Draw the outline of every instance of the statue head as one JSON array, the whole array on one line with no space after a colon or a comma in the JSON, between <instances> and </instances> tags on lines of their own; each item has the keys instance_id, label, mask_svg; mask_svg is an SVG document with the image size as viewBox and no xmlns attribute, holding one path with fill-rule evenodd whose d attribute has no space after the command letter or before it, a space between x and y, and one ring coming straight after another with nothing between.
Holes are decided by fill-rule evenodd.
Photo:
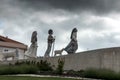
<instances>
[{"instance_id":1,"label":"statue head","mask_svg":"<svg viewBox=\"0 0 120 80\"><path fill-rule=\"evenodd\" d=\"M53 34L53 30L51 29L49 29L48 32L48 34Z\"/></svg>"},{"instance_id":2,"label":"statue head","mask_svg":"<svg viewBox=\"0 0 120 80\"><path fill-rule=\"evenodd\" d=\"M73 28L72 32L77 32L77 28Z\"/></svg>"},{"instance_id":3,"label":"statue head","mask_svg":"<svg viewBox=\"0 0 120 80\"><path fill-rule=\"evenodd\" d=\"M73 28L70 38L72 39L72 36L74 32L77 32L77 28Z\"/></svg>"},{"instance_id":4,"label":"statue head","mask_svg":"<svg viewBox=\"0 0 120 80\"><path fill-rule=\"evenodd\" d=\"M31 42L33 43L37 42L37 31L35 31L32 33Z\"/></svg>"},{"instance_id":5,"label":"statue head","mask_svg":"<svg viewBox=\"0 0 120 80\"><path fill-rule=\"evenodd\" d=\"M33 31L32 35L33 33L33 35L37 35L37 31Z\"/></svg>"}]
</instances>

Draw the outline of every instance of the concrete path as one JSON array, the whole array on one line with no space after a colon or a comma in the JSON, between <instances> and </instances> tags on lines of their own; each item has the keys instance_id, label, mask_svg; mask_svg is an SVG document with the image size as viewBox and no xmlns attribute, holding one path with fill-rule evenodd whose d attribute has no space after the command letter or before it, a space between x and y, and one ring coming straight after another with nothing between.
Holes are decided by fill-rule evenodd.
<instances>
[{"instance_id":1,"label":"concrete path","mask_svg":"<svg viewBox=\"0 0 120 80\"><path fill-rule=\"evenodd\" d=\"M62 76L56 76L46 75L42 75L30 74L18 74L16 75L7 75L8 76L25 76L38 77L52 77L65 78L70 78L75 79L88 80L102 80L100 79L94 79L86 78L78 77L74 77ZM5 76L6 76L6 75L5 75Z\"/></svg>"}]
</instances>

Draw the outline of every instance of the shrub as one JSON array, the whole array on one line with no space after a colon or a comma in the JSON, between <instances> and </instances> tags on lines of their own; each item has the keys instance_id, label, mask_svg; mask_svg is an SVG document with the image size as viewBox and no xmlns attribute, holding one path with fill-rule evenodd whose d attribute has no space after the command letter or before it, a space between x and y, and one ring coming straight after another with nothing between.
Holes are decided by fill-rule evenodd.
<instances>
[{"instance_id":1,"label":"shrub","mask_svg":"<svg viewBox=\"0 0 120 80\"><path fill-rule=\"evenodd\" d=\"M103 79L108 80L120 80L120 76L119 78L120 75L117 73L111 70L105 69L87 69L84 73L84 77L91 78Z\"/></svg>"},{"instance_id":2,"label":"shrub","mask_svg":"<svg viewBox=\"0 0 120 80\"><path fill-rule=\"evenodd\" d=\"M64 62L66 62L62 59L58 59L58 65L56 70L57 74L61 75L63 72Z\"/></svg>"},{"instance_id":3,"label":"shrub","mask_svg":"<svg viewBox=\"0 0 120 80\"><path fill-rule=\"evenodd\" d=\"M16 66L19 65L19 66L22 65L28 65L32 67L36 67L40 70L37 71L52 71L53 70L51 64L49 63L45 60L46 61L40 60L40 62L32 61L25 61L19 62L18 60L15 64Z\"/></svg>"},{"instance_id":4,"label":"shrub","mask_svg":"<svg viewBox=\"0 0 120 80\"><path fill-rule=\"evenodd\" d=\"M53 71L53 70L50 63L49 63L45 60L46 61L41 60L41 61L37 63L37 67L38 66L40 71Z\"/></svg>"},{"instance_id":5,"label":"shrub","mask_svg":"<svg viewBox=\"0 0 120 80\"><path fill-rule=\"evenodd\" d=\"M77 76L76 75L77 72L73 70L69 70L68 72L67 70L67 75L73 76Z\"/></svg>"},{"instance_id":6,"label":"shrub","mask_svg":"<svg viewBox=\"0 0 120 80\"><path fill-rule=\"evenodd\" d=\"M78 76L84 77L84 74L85 70L79 70L78 72L77 70Z\"/></svg>"},{"instance_id":7,"label":"shrub","mask_svg":"<svg viewBox=\"0 0 120 80\"><path fill-rule=\"evenodd\" d=\"M38 71L38 67L37 67L33 65L26 65L25 64L21 65L17 66L19 65L6 66L8 65L4 66L1 66L0 69L0 73L1 75L12 74L32 74L37 72Z\"/></svg>"},{"instance_id":8,"label":"shrub","mask_svg":"<svg viewBox=\"0 0 120 80\"><path fill-rule=\"evenodd\" d=\"M52 71L52 67L49 65L51 64L46 61L44 61L40 60L42 61L36 63L36 61L16 61L16 63L14 65L10 63L8 64L10 65L1 65L0 68L0 75L14 74L33 74L38 72L39 71Z\"/></svg>"},{"instance_id":9,"label":"shrub","mask_svg":"<svg viewBox=\"0 0 120 80\"><path fill-rule=\"evenodd\" d=\"M39 70L37 66L32 65L28 65L24 64L22 65L21 65L17 68L19 68L18 71L19 69L19 73L24 74L32 74L37 73L38 69Z\"/></svg>"}]
</instances>

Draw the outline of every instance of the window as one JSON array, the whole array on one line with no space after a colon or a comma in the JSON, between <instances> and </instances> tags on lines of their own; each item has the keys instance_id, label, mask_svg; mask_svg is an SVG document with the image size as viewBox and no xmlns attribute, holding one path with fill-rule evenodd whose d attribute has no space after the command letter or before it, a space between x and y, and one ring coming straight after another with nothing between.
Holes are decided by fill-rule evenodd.
<instances>
[{"instance_id":1,"label":"window","mask_svg":"<svg viewBox=\"0 0 120 80\"><path fill-rule=\"evenodd\" d=\"M4 52L8 52L8 49L5 49Z\"/></svg>"}]
</instances>

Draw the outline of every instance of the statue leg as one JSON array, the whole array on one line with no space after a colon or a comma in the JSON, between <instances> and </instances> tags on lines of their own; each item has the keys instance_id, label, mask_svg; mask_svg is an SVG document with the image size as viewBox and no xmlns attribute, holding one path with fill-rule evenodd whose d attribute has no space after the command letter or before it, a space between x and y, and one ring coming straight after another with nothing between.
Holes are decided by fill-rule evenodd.
<instances>
[{"instance_id":1,"label":"statue leg","mask_svg":"<svg viewBox=\"0 0 120 80\"><path fill-rule=\"evenodd\" d=\"M46 51L44 57L49 57L51 55L49 55L51 50L52 44L53 43L48 43L48 46Z\"/></svg>"}]
</instances>

